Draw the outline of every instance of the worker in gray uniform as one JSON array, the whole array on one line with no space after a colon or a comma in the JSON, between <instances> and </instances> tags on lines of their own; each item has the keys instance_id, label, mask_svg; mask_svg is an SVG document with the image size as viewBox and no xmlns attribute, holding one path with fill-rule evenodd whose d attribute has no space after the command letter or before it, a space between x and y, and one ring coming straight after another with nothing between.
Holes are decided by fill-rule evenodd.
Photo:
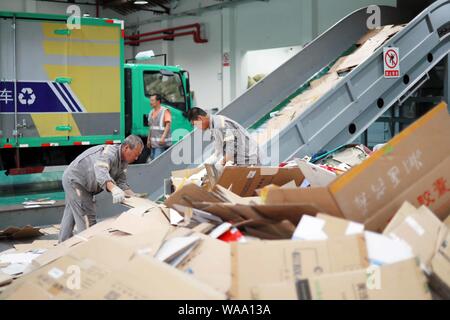
<instances>
[{"instance_id":1,"label":"worker in gray uniform","mask_svg":"<svg viewBox=\"0 0 450 320\"><path fill-rule=\"evenodd\" d=\"M62 178L62 182L65 193L65 208L59 235L59 242L64 241L72 236L74 227L80 232L96 223L96 215L94 195L98 194L104 190L111 193L114 204L122 202L126 196L133 196L134 193L127 183L126 175L126 171L128 164L132 163L138 159L143 149L143 141L137 136L129 135L121 145L100 145L88 149L78 156L65 170Z\"/></svg>"},{"instance_id":2,"label":"worker in gray uniform","mask_svg":"<svg viewBox=\"0 0 450 320\"><path fill-rule=\"evenodd\" d=\"M257 145L250 135L249 132L238 123L224 116L218 115L209 115L202 109L195 107L188 111L187 117L191 124L201 130L211 130L215 148L213 162L219 173L228 162L234 165L260 165L260 159Z\"/></svg>"}]
</instances>

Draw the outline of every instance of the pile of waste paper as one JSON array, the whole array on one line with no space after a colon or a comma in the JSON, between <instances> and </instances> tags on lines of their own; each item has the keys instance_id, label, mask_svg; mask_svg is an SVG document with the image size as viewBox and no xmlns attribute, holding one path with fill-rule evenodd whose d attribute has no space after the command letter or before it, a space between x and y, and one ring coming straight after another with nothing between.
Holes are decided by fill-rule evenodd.
<instances>
[{"instance_id":1,"label":"pile of waste paper","mask_svg":"<svg viewBox=\"0 0 450 320\"><path fill-rule=\"evenodd\" d=\"M375 151L361 145L346 145L333 150L325 150L301 159L292 159L278 167L226 166L219 175L208 166L173 172L171 179L174 191L162 204L139 198L127 198L124 204L131 208L118 216L104 220L60 244L32 242L0 254L0 285L8 283L2 290L0 299L298 299L302 300L327 299L450 299L450 143L450 120L446 104L441 103L398 135ZM0 230L0 235L10 239L20 230Z\"/></svg>"}]
</instances>

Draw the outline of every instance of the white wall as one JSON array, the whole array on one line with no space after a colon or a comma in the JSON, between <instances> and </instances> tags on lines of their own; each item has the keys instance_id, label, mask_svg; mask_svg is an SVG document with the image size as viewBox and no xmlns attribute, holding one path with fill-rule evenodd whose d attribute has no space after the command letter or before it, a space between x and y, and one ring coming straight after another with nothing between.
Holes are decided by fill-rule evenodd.
<instances>
[{"instance_id":1,"label":"white wall","mask_svg":"<svg viewBox=\"0 0 450 320\"><path fill-rule=\"evenodd\" d=\"M247 68L247 75L252 77L258 74L263 74L267 75L276 69L289 59L299 52L303 46L293 46L291 47L278 48L272 49L268 49L249 51L245 54L244 59L246 60Z\"/></svg>"},{"instance_id":2,"label":"white wall","mask_svg":"<svg viewBox=\"0 0 450 320\"><path fill-rule=\"evenodd\" d=\"M318 0L317 3L317 21L319 33L326 31L330 27L350 13L356 10L373 4L391 6L396 6L398 1L394 0L327 0Z\"/></svg>"},{"instance_id":3,"label":"white wall","mask_svg":"<svg viewBox=\"0 0 450 320\"><path fill-rule=\"evenodd\" d=\"M151 19L160 19L164 16L156 16L149 12L142 12L122 17L111 11L101 11L101 17L125 18L125 26L138 24L140 33L153 31L168 27L200 22L204 27L204 35L209 41L205 44L195 44L191 36L177 38L173 41L157 41L145 43L137 47L126 46L125 52L126 58L132 58L137 52L152 49L156 54L167 53L169 64L180 65L189 71L191 75L192 90L196 93L197 105L204 108L222 107L246 90L249 71L253 68L246 57L248 51L300 46L308 42L348 14L355 10L370 4L396 5L396 0L271 0L267 1L244 1L241 5L237 0L234 6L228 9L206 11L193 15L145 24L140 23ZM26 10L51 13L64 13L66 5L61 5L30 0L18 0L14 1L0 0L0 10L24 11ZM217 4L216 0L179 0L179 6L173 12L179 14L186 10ZM231 52L231 67L222 67L222 56L224 52ZM82 6L83 10L95 15L95 6ZM279 56L272 59L275 61L267 64L280 64ZM162 63L162 60L157 60L156 63ZM134 30L128 29L127 34Z\"/></svg>"}]
</instances>

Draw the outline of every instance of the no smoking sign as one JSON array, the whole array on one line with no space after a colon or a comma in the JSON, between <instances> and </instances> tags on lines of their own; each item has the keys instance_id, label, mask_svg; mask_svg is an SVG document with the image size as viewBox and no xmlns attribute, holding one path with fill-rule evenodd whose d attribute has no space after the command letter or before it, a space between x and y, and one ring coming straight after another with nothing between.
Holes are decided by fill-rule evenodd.
<instances>
[{"instance_id":1,"label":"no smoking sign","mask_svg":"<svg viewBox=\"0 0 450 320\"><path fill-rule=\"evenodd\" d=\"M400 62L399 53L399 48L388 47L384 49L383 59L384 61L384 77L387 78L399 78L400 76L400 71L399 60Z\"/></svg>"}]
</instances>

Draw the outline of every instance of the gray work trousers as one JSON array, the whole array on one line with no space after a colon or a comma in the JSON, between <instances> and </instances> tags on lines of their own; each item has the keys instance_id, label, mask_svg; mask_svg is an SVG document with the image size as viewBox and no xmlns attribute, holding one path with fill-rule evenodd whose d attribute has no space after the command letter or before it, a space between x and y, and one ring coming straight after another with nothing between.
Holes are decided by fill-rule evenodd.
<instances>
[{"instance_id":1,"label":"gray work trousers","mask_svg":"<svg viewBox=\"0 0 450 320\"><path fill-rule=\"evenodd\" d=\"M63 217L61 223L59 237L59 242L63 242L73 236L73 232L75 225L78 233L95 224L96 224L96 212L95 208L94 195L85 190L81 185L71 182L69 176L71 174L63 175L62 183L65 194L65 208Z\"/></svg>"}]
</instances>

